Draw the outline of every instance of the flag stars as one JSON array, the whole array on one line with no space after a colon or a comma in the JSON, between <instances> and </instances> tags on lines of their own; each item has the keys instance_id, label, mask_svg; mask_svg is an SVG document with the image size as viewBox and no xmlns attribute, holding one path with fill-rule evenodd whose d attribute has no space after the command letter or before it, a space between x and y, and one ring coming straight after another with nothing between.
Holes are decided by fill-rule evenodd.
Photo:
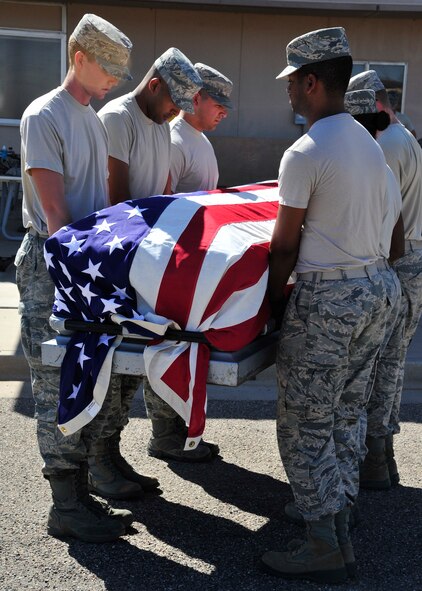
<instances>
[{"instance_id":1,"label":"flag stars","mask_svg":"<svg viewBox=\"0 0 422 591\"><path fill-rule=\"evenodd\" d=\"M81 387L81 383L77 386L73 384L72 385L72 392L68 397L68 399L76 399L78 394Z\"/></svg>"},{"instance_id":2,"label":"flag stars","mask_svg":"<svg viewBox=\"0 0 422 591\"><path fill-rule=\"evenodd\" d=\"M85 355L84 350L85 350L85 346L84 345L81 349L78 359L78 365L79 363L82 369L85 362L86 361L91 359L91 358Z\"/></svg>"},{"instance_id":3,"label":"flag stars","mask_svg":"<svg viewBox=\"0 0 422 591\"><path fill-rule=\"evenodd\" d=\"M129 219L136 216L137 217L143 217L142 212L146 210L148 208L141 208L141 209L137 206L128 210L124 210L124 212L130 214L128 215L128 219Z\"/></svg>"},{"instance_id":4,"label":"flag stars","mask_svg":"<svg viewBox=\"0 0 422 591\"><path fill-rule=\"evenodd\" d=\"M82 271L84 273L89 274L94 282L97 277L99 277L104 278L104 277L99 271L99 267L101 266L101 262L94 264L89 258L89 261L88 268Z\"/></svg>"},{"instance_id":5,"label":"flag stars","mask_svg":"<svg viewBox=\"0 0 422 591\"><path fill-rule=\"evenodd\" d=\"M47 269L49 269L51 266L54 270L55 268L55 267L52 261L53 257L53 254L46 251L48 250L44 249L44 256L46 264Z\"/></svg>"},{"instance_id":6,"label":"flag stars","mask_svg":"<svg viewBox=\"0 0 422 591\"><path fill-rule=\"evenodd\" d=\"M117 312L117 308L121 307L121 305L115 303L115 299L113 298L109 300L103 299L101 297L101 302L102 302L104 306L103 313L109 312L113 314Z\"/></svg>"},{"instance_id":7,"label":"flag stars","mask_svg":"<svg viewBox=\"0 0 422 591\"><path fill-rule=\"evenodd\" d=\"M78 284L77 285L81 291L82 294L86 299L90 306L91 302L92 297L98 297L98 294L95 293L90 291L90 282L89 282L84 286L82 286Z\"/></svg>"},{"instance_id":8,"label":"flag stars","mask_svg":"<svg viewBox=\"0 0 422 591\"><path fill-rule=\"evenodd\" d=\"M127 295L126 290L128 288L120 288L117 286L113 284L113 288L114 287L116 291L111 294L112 295L117 297L121 299L121 300L130 299L131 299L130 296Z\"/></svg>"},{"instance_id":9,"label":"flag stars","mask_svg":"<svg viewBox=\"0 0 422 591\"><path fill-rule=\"evenodd\" d=\"M85 239L77 240L75 236L76 235L72 235L71 241L66 243L63 243L63 246L67 247L69 249L68 256L70 256L75 253L78 252L82 252L82 249L79 247L87 240Z\"/></svg>"},{"instance_id":10,"label":"flag stars","mask_svg":"<svg viewBox=\"0 0 422 591\"><path fill-rule=\"evenodd\" d=\"M56 299L55 303L55 307L57 312L64 311L71 313L65 302L60 299Z\"/></svg>"},{"instance_id":11,"label":"flag stars","mask_svg":"<svg viewBox=\"0 0 422 591\"><path fill-rule=\"evenodd\" d=\"M63 274L65 275L69 282L71 282L71 277L69 273L65 264L60 261L59 262L59 263L61 267Z\"/></svg>"},{"instance_id":12,"label":"flag stars","mask_svg":"<svg viewBox=\"0 0 422 591\"><path fill-rule=\"evenodd\" d=\"M106 243L105 246L109 246L110 250L109 254L112 254L115 249L119 249L123 250L123 247L121 243L128 237L119 238L116 234L112 240Z\"/></svg>"},{"instance_id":13,"label":"flag stars","mask_svg":"<svg viewBox=\"0 0 422 591\"><path fill-rule=\"evenodd\" d=\"M111 228L114 224L115 226L115 222L109 223L104 219L101 224L93 226L95 228L97 228L97 230L96 234L98 234L102 232L111 232Z\"/></svg>"},{"instance_id":14,"label":"flag stars","mask_svg":"<svg viewBox=\"0 0 422 591\"><path fill-rule=\"evenodd\" d=\"M102 334L99 339L98 346L103 345L109 346L109 341L114 339L115 338L114 336L110 336L106 334Z\"/></svg>"}]
</instances>

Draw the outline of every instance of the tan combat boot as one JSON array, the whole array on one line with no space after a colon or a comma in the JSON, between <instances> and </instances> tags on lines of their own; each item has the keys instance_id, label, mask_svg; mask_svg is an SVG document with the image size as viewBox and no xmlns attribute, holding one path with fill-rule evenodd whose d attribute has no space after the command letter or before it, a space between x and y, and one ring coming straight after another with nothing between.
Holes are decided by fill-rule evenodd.
<instances>
[{"instance_id":1,"label":"tan combat boot","mask_svg":"<svg viewBox=\"0 0 422 591\"><path fill-rule=\"evenodd\" d=\"M302 579L331 584L341 583L347 580L347 572L335 531L334 514L315 521L306 521L307 539L304 543L288 552L266 552L261 559L264 570L277 576L288 579Z\"/></svg>"}]
</instances>

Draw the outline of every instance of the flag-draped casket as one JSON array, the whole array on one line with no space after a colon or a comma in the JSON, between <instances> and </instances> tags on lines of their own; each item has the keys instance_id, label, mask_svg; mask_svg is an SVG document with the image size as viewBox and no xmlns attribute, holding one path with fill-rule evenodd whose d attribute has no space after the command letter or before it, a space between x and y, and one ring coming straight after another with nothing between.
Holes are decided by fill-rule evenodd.
<instances>
[{"instance_id":1,"label":"flag-draped casket","mask_svg":"<svg viewBox=\"0 0 422 591\"><path fill-rule=\"evenodd\" d=\"M56 296L53 312L56 317L108 324L112 322L122 325L125 334L134 334L153 339L144 352L145 369L152 388L182 416L188 426L187 449L199 443L205 424L206 408L206 381L210 353L208 345L202 343L171 341L161 338L168 326L202 333L213 347L226 351L233 351L244 347L260 333L269 317L269 307L266 295L268 272L268 248L278 209L277 183L269 182L222 191L151 197L147 199L127 201L95 213L58 231L45 242L45 260L56 287ZM64 434L72 434L90 421L99 412L109 384L113 351L121 343L121 337L111 336L105 329L103 334L77 332L72 335L62 365L58 424Z\"/></svg>"}]
</instances>

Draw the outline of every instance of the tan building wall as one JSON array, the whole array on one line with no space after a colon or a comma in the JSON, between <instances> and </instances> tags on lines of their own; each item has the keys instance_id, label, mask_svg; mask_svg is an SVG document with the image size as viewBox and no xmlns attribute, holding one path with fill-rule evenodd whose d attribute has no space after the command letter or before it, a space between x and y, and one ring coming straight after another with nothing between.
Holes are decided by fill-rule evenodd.
<instances>
[{"instance_id":1,"label":"tan building wall","mask_svg":"<svg viewBox=\"0 0 422 591\"><path fill-rule=\"evenodd\" d=\"M295 124L285 91L286 83L274 79L285 63L285 47L290 39L308 30L339 25L346 27L354 58L360 61L383 61L408 63L408 71L405 111L414 122L418 135L422 137L422 112L420 108L420 78L422 55L422 17L384 16L357 16L340 13L334 16L242 12L240 8L232 11L218 11L166 9L119 6L89 4L68 4L66 9L67 33L71 32L78 21L85 12L94 12L111 21L128 35L134 43L132 62L133 82L126 84L113 93L110 98L129 91L135 87L157 56L170 46L176 46L188 55L192 61L208 63L228 75L234 82L233 96L235 108L211 136L220 165L220 180L223 185L276 178L279 160L285 148L301 135L303 129ZM0 17L0 26L17 27L38 27L41 21L39 9L32 11L36 19L20 6L11 23ZM44 28L57 22L57 8L43 7L41 20ZM0 132L4 138L4 127Z\"/></svg>"}]
</instances>

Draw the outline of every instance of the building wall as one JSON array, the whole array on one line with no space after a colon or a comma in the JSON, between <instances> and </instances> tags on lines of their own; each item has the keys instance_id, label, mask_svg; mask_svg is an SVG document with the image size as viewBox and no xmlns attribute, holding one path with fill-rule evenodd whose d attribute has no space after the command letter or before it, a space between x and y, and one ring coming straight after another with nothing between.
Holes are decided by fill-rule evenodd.
<instances>
[{"instance_id":1,"label":"building wall","mask_svg":"<svg viewBox=\"0 0 422 591\"><path fill-rule=\"evenodd\" d=\"M408 62L408 74L405 110L414 122L418 135L422 137L422 112L420 108L420 89L419 76L422 58L422 18L395 16L357 16L339 13L333 16L243 12L239 9L231 11L184 10L119 6L115 6L71 3L67 5L67 30L69 34L85 12L94 12L109 20L124 31L134 43L131 67L135 80L122 86L108 98L131 91L150 67L156 57L171 46L176 46L189 56L193 62L199 61L210 64L228 75L234 82L233 96L235 108L210 136L216 150L221 172L220 183L226 185L276 177L280 158L285 148L301 135L303 129L295 124L285 91L286 83L274 78L285 65L285 47L289 40L309 30L340 25L345 27L355 60ZM22 7L14 15L12 24L5 24L2 15L0 26L38 27L40 20L38 7L35 20ZM41 20L45 29L45 23L57 22L57 12L50 12L47 18L44 6Z\"/></svg>"}]
</instances>

